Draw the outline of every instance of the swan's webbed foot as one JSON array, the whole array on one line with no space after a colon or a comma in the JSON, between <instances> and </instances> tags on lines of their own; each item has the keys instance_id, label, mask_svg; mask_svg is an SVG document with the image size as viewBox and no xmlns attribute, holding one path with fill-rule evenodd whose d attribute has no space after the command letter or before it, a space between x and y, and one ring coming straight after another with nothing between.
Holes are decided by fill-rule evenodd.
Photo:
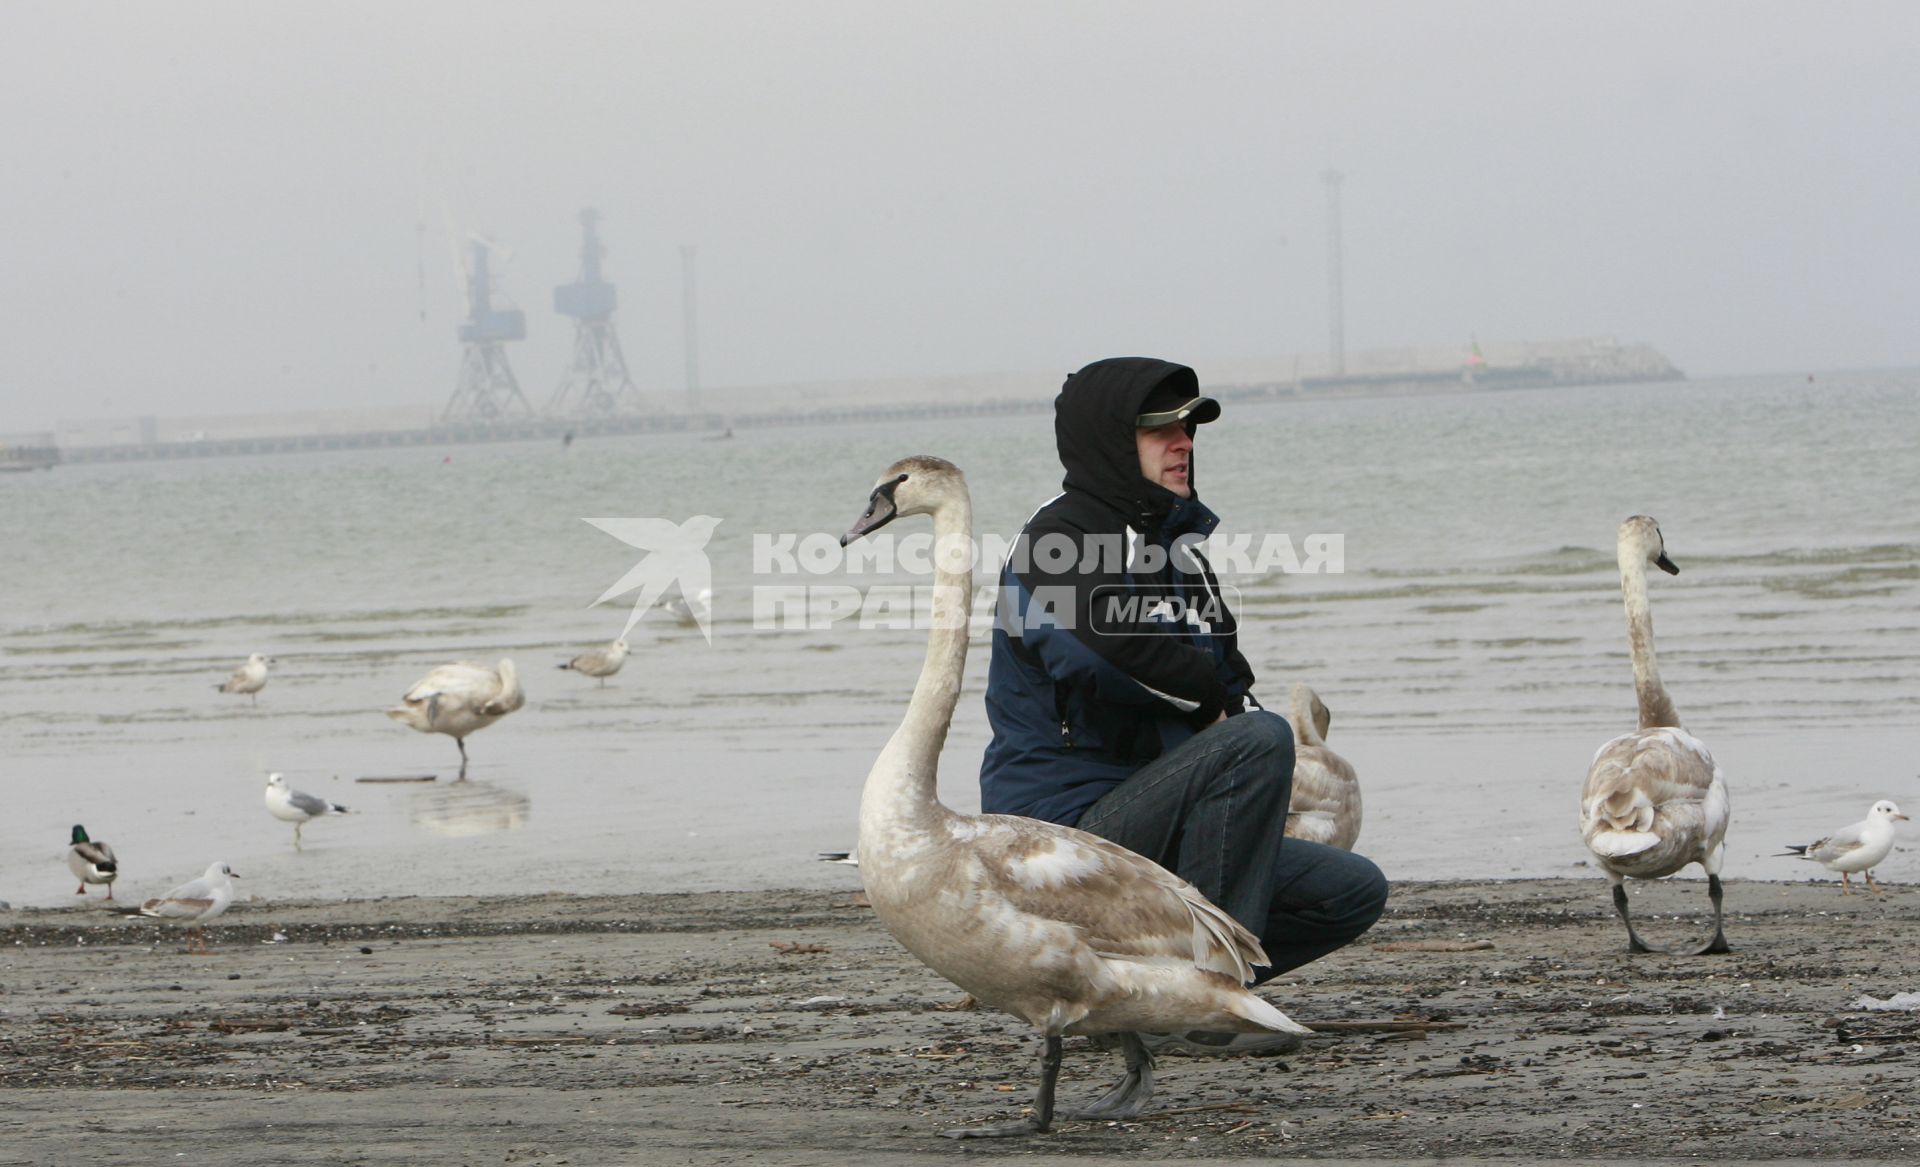
<instances>
[{"instance_id":1,"label":"swan's webbed foot","mask_svg":"<svg viewBox=\"0 0 1920 1167\"><path fill-rule=\"evenodd\" d=\"M1154 1059L1136 1033L1126 1032L1118 1035L1126 1058L1126 1070L1119 1082L1103 1096L1086 1107L1066 1112L1073 1119L1099 1121L1134 1118L1144 1111L1154 1092Z\"/></svg>"},{"instance_id":2,"label":"swan's webbed foot","mask_svg":"<svg viewBox=\"0 0 1920 1167\"><path fill-rule=\"evenodd\" d=\"M1062 1054L1061 1037L1050 1033L1045 1038L1041 1080L1031 1117L1014 1122L987 1126L954 1128L940 1132L943 1136L958 1139L1012 1137L1048 1133L1051 1128L1055 1102L1055 1092Z\"/></svg>"}]
</instances>

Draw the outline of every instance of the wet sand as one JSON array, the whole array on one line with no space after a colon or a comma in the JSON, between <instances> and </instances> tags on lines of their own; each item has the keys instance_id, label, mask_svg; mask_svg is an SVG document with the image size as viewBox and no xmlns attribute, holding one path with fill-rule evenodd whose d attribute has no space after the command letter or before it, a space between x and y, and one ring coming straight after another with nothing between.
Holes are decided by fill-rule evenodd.
<instances>
[{"instance_id":1,"label":"wet sand","mask_svg":"<svg viewBox=\"0 0 1920 1167\"><path fill-rule=\"evenodd\" d=\"M959 993L900 949L847 892L816 889L619 897L425 898L240 904L209 930L213 956L186 956L180 933L87 907L0 913L0 1163L466 1163L557 1164L947 1162L964 1155L1081 1162L1198 1159L1676 1161L1680 1160L1914 1162L1920 1154L1920 1014L1856 1009L1856 1000L1920 990L1920 891L1894 886L1885 900L1841 896L1836 884L1729 883L1731 956L1631 956L1598 879L1403 883L1370 937L1263 990L1302 1022L1336 1023L1293 1056L1228 1060L1163 1057L1155 1112L1127 1123L1061 1122L1051 1135L964 1144L936 1137L943 1127L1015 1118L1033 1093L1039 1042L1018 1022L986 1010L949 1009ZM1656 943L1694 934L1706 905L1703 882L1637 888L1634 903ZM1118 1056L1069 1038L1062 1098L1086 1100L1119 1075ZM1423 1022L1396 1034L1353 1024Z\"/></svg>"}]
</instances>

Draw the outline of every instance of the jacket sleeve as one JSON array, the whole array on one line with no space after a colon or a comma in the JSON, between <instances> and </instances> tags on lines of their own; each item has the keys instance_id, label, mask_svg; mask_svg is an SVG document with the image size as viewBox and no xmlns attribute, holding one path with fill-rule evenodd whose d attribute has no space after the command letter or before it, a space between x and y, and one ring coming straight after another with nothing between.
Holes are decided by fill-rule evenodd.
<instances>
[{"instance_id":1,"label":"jacket sleeve","mask_svg":"<svg viewBox=\"0 0 1920 1167\"><path fill-rule=\"evenodd\" d=\"M1087 554L1079 532L1062 530L1078 552L1063 566L1050 566L1044 555L1031 551L1014 576L1022 595L1020 636L1056 680L1092 690L1101 700L1159 710L1185 719L1197 728L1213 722L1227 707L1231 694L1211 653L1182 641L1145 616L1148 597L1130 593L1120 561L1121 548L1114 554ZM1051 532L1033 524L1023 538L1038 540Z\"/></svg>"}]
</instances>

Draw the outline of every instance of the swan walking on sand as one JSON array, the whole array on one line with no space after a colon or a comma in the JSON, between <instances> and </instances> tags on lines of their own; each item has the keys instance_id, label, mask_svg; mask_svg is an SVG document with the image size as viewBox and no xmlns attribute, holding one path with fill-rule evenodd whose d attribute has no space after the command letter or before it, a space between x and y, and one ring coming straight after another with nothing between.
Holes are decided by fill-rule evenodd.
<instances>
[{"instance_id":1,"label":"swan walking on sand","mask_svg":"<svg viewBox=\"0 0 1920 1167\"><path fill-rule=\"evenodd\" d=\"M305 822L313 818L336 814L352 813L347 807L309 794L291 789L282 773L269 773L264 794L264 804L269 813L279 820L295 823L294 838L297 850L302 849L301 833Z\"/></svg>"},{"instance_id":2,"label":"swan walking on sand","mask_svg":"<svg viewBox=\"0 0 1920 1167\"><path fill-rule=\"evenodd\" d=\"M112 884L118 878L117 861L111 846L103 841L91 840L83 825L75 824L72 828L67 860L69 868L80 881L76 894L85 896L88 884L104 885L107 891L106 900L113 901Z\"/></svg>"},{"instance_id":3,"label":"swan walking on sand","mask_svg":"<svg viewBox=\"0 0 1920 1167\"><path fill-rule=\"evenodd\" d=\"M1861 872L1870 890L1877 896L1884 896L1883 888L1873 879L1872 869L1886 858L1893 846L1896 821L1909 821L1893 801L1880 800L1871 807L1866 819L1835 831L1826 837L1806 845L1786 845L1788 849L1782 855L1818 862L1842 875L1843 895L1850 895L1850 873Z\"/></svg>"},{"instance_id":4,"label":"swan walking on sand","mask_svg":"<svg viewBox=\"0 0 1920 1167\"><path fill-rule=\"evenodd\" d=\"M1582 796L1581 823L1584 840L1611 882L1613 902L1629 933L1629 951L1694 955L1729 952L1723 929L1721 868L1731 805L1721 771L1704 745L1685 731L1657 671L1647 587L1648 564L1675 575L1680 571L1665 554L1662 534L1652 517L1632 516L1618 528L1617 551L1639 710L1639 730L1603 744L1591 764ZM1667 876L1696 861L1707 871L1714 932L1703 946L1692 949L1656 948L1643 942L1630 919L1624 878L1653 879Z\"/></svg>"},{"instance_id":5,"label":"swan walking on sand","mask_svg":"<svg viewBox=\"0 0 1920 1167\"><path fill-rule=\"evenodd\" d=\"M455 738L461 756L460 778L465 778L468 761L463 739L523 706L525 699L512 661L503 657L496 669L466 660L436 667L406 692L401 704L385 711L388 716L422 733L444 733Z\"/></svg>"},{"instance_id":6,"label":"swan walking on sand","mask_svg":"<svg viewBox=\"0 0 1920 1167\"><path fill-rule=\"evenodd\" d=\"M1363 803L1354 767L1327 746L1325 736L1330 726L1331 713L1312 688L1304 684L1295 684L1290 693L1292 718L1296 739L1295 764L1285 832L1286 837L1302 839L1351 851L1360 833Z\"/></svg>"},{"instance_id":7,"label":"swan walking on sand","mask_svg":"<svg viewBox=\"0 0 1920 1167\"><path fill-rule=\"evenodd\" d=\"M208 867L202 876L178 886L161 897L145 901L137 911L138 915L186 925L190 930L189 953L208 955L203 925L225 912L232 902L234 890L231 880L240 877L227 864L216 862Z\"/></svg>"},{"instance_id":8,"label":"swan walking on sand","mask_svg":"<svg viewBox=\"0 0 1920 1167\"><path fill-rule=\"evenodd\" d=\"M628 643L623 639L616 639L606 646L579 655L556 667L562 670L570 670L598 679L599 687L604 687L606 678L615 675L620 671L629 652Z\"/></svg>"},{"instance_id":9,"label":"swan walking on sand","mask_svg":"<svg viewBox=\"0 0 1920 1167\"><path fill-rule=\"evenodd\" d=\"M219 692L249 695L251 704L257 704L257 694L267 683L270 664L276 663L274 659L255 652L234 670L229 679L216 687Z\"/></svg>"},{"instance_id":10,"label":"swan walking on sand","mask_svg":"<svg viewBox=\"0 0 1920 1167\"><path fill-rule=\"evenodd\" d=\"M871 492L866 510L841 542L848 543L904 515L931 514L935 531L935 578L926 658L902 722L869 772L860 803L858 866L875 914L905 948L983 1003L1007 1011L1035 1026L1046 1039L1040 1086L1030 1121L942 1132L953 1137L1021 1135L1050 1130L1064 1035L1115 1034L1126 1055L1127 1073L1107 1095L1072 1117L1116 1120L1140 1113L1153 1092L1152 1059L1138 1034L1192 1031L1310 1032L1246 988L1254 965L1268 963L1258 939L1179 877L1116 844L1079 830L1019 816L957 814L936 799L936 767L958 698L967 652L971 595L970 500L961 471L936 457L912 457L892 465Z\"/></svg>"}]
</instances>

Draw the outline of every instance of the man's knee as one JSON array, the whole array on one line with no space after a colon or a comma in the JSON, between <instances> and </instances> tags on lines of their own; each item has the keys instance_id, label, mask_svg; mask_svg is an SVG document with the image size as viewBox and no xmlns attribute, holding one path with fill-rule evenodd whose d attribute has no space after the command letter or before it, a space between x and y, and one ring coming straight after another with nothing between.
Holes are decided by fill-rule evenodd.
<instances>
[{"instance_id":1,"label":"man's knee","mask_svg":"<svg viewBox=\"0 0 1920 1167\"><path fill-rule=\"evenodd\" d=\"M1389 893L1389 882L1378 866L1364 856L1349 854L1346 870L1347 888L1338 900L1337 912L1354 937L1364 933L1376 922L1383 912Z\"/></svg>"}]
</instances>

